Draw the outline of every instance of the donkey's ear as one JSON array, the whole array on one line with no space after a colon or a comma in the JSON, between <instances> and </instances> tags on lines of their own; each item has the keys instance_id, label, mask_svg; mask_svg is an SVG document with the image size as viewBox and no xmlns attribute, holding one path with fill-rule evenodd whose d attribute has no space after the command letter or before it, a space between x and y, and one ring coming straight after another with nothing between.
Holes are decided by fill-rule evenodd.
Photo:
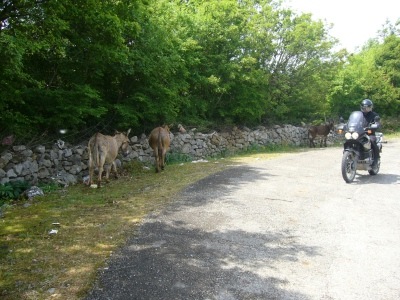
<instances>
[{"instance_id":1,"label":"donkey's ear","mask_svg":"<svg viewBox=\"0 0 400 300\"><path fill-rule=\"evenodd\" d=\"M128 136L131 130L131 127L130 129L128 129L127 133L126 131L126 136Z\"/></svg>"}]
</instances>

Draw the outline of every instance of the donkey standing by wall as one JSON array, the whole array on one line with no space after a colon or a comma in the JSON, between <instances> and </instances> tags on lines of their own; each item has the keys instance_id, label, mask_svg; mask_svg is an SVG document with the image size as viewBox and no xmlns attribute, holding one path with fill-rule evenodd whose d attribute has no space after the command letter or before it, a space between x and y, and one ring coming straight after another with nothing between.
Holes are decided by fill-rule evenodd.
<instances>
[{"instance_id":1,"label":"donkey standing by wall","mask_svg":"<svg viewBox=\"0 0 400 300\"><path fill-rule=\"evenodd\" d=\"M310 148L315 146L314 140L317 136L321 138L320 142L320 146L321 148L323 143L324 143L324 147L327 147L327 138L328 134L332 131L334 127L334 123L331 119L329 122L323 125L315 126L311 126L308 131L308 136L310 144Z\"/></svg>"},{"instance_id":2,"label":"donkey standing by wall","mask_svg":"<svg viewBox=\"0 0 400 300\"><path fill-rule=\"evenodd\" d=\"M125 157L129 153L128 149L129 141L128 135L129 135L131 129L129 129L126 134L124 133L116 132L114 136L104 135L100 133L96 133L89 141L88 145L89 159L89 185L92 186L94 179L94 171L97 165L98 169L98 178L97 187L100 188L104 166L107 163L106 172L106 181L109 182L109 176L111 168L112 168L117 178L118 176L115 160L118 154L119 149L121 148Z\"/></svg>"},{"instance_id":3,"label":"donkey standing by wall","mask_svg":"<svg viewBox=\"0 0 400 300\"><path fill-rule=\"evenodd\" d=\"M164 126L153 129L149 137L149 143L150 147L154 150L154 154L156 162L156 173L160 172L160 170L164 170L165 164L166 153L170 146L170 132L169 127L168 125L164 125Z\"/></svg>"}]
</instances>

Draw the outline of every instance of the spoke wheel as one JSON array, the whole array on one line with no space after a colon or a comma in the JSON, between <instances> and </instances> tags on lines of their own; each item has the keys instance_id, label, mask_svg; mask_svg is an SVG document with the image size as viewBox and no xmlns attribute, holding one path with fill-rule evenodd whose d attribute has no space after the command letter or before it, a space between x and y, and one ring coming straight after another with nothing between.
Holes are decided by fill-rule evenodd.
<instances>
[{"instance_id":1,"label":"spoke wheel","mask_svg":"<svg viewBox=\"0 0 400 300\"><path fill-rule=\"evenodd\" d=\"M346 183L351 183L354 179L356 174L357 166L357 158L354 154L354 153L347 151L346 150L343 154L341 167L343 179L344 179Z\"/></svg>"}]
</instances>

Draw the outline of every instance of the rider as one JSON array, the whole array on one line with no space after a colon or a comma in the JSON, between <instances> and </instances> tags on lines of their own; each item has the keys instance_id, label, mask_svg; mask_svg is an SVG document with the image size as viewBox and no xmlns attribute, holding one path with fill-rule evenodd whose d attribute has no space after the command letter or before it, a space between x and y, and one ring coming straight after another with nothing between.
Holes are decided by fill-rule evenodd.
<instances>
[{"instance_id":1,"label":"rider","mask_svg":"<svg viewBox=\"0 0 400 300\"><path fill-rule=\"evenodd\" d=\"M374 166L377 162L379 157L380 157L379 152L380 152L376 143L376 139L375 132L376 129L380 128L380 119L379 114L375 113L377 112L372 111L373 107L373 102L369 99L363 99L361 103L360 107L365 119L368 123L369 124L376 124L377 128L372 131L373 133L370 135L371 145L373 149L374 153Z\"/></svg>"}]
</instances>

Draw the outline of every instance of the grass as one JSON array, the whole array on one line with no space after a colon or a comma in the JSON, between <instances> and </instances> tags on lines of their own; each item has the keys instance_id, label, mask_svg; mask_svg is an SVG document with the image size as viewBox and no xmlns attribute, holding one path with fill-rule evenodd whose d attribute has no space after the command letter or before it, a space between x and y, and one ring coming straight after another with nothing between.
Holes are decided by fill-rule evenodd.
<instances>
[{"instance_id":1,"label":"grass","mask_svg":"<svg viewBox=\"0 0 400 300\"><path fill-rule=\"evenodd\" d=\"M143 218L147 214L161 209L172 200L176 194L188 185L211 174L222 170L235 163L232 159L215 159L205 163L177 163L166 166L166 170L156 175L153 168L148 170L138 163L132 163L124 168L124 174L117 180L113 180L104 187L97 189L90 188L81 184L50 192L44 196L28 200L15 201L2 210L3 215L0 219L0 298L4 300L13 299L81 299L91 287L99 268L103 267L109 255L125 242L127 237L133 234ZM53 229L57 230L57 234L48 234Z\"/></svg>"}]
</instances>

